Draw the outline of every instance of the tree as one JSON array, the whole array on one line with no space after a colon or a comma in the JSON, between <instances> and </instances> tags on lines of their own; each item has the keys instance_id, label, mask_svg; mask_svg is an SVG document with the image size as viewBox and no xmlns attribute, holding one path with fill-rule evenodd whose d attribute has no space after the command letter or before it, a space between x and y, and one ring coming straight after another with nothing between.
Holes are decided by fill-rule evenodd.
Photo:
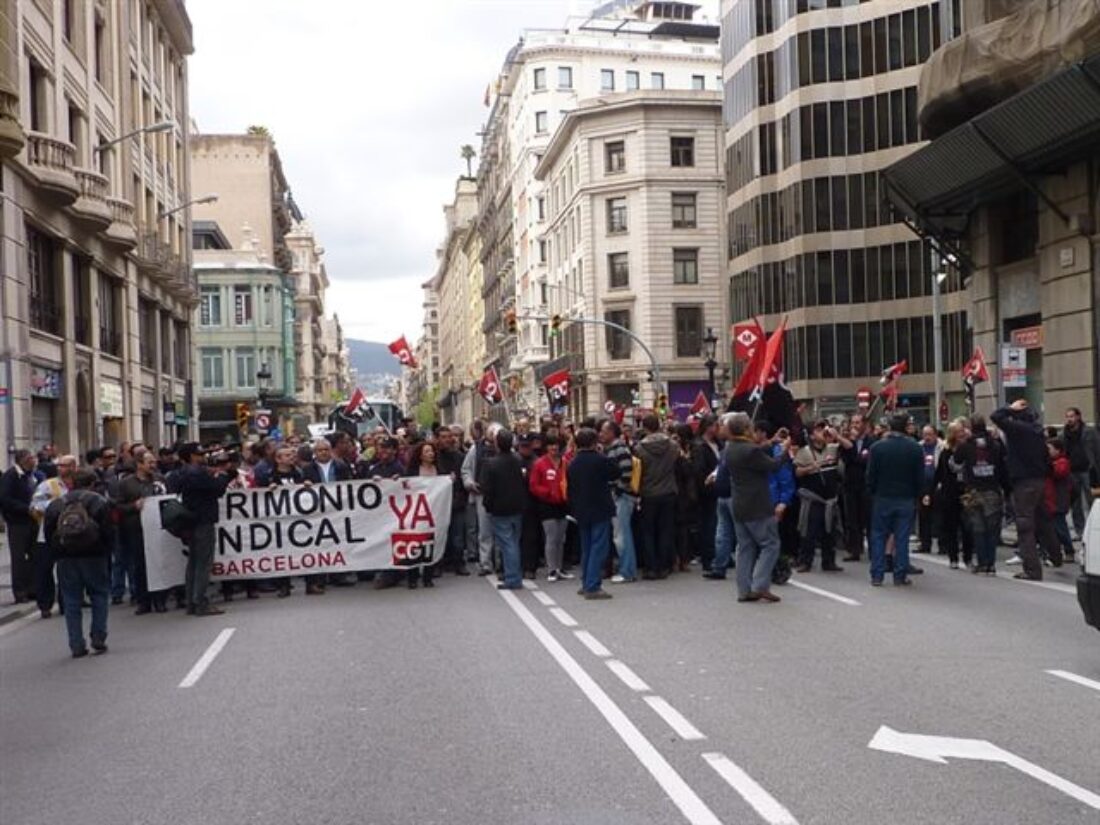
<instances>
[{"instance_id":1,"label":"tree","mask_svg":"<svg viewBox=\"0 0 1100 825\"><path fill-rule=\"evenodd\" d=\"M251 125L246 130L247 134L253 136L257 136L270 137L271 135L269 130L266 126L260 125Z\"/></svg>"},{"instance_id":2,"label":"tree","mask_svg":"<svg viewBox=\"0 0 1100 825\"><path fill-rule=\"evenodd\" d=\"M472 160L478 155L471 144L464 144L460 150L460 155L466 163L467 167L467 177L472 179Z\"/></svg>"},{"instance_id":3,"label":"tree","mask_svg":"<svg viewBox=\"0 0 1100 825\"><path fill-rule=\"evenodd\" d=\"M439 386L435 385L423 396L416 408L416 419L418 424L423 427L429 427L438 420L438 414L437 403L439 396Z\"/></svg>"}]
</instances>

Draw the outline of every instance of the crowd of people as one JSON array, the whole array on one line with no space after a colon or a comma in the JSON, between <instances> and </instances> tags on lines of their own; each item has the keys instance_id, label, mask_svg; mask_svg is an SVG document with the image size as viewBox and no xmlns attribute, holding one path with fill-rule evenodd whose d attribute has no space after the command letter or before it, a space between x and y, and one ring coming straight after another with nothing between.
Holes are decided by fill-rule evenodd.
<instances>
[{"instance_id":1,"label":"crowd of people","mask_svg":"<svg viewBox=\"0 0 1100 825\"><path fill-rule=\"evenodd\" d=\"M222 614L209 596L219 499L229 489L422 476L449 477L453 486L449 531L441 563L419 568L305 576L305 594L313 596L368 580L376 587L433 587L440 573L499 575L501 589L517 589L543 569L548 583L580 579L578 594L591 601L612 598L604 584L624 585L697 570L707 580L724 580L734 569L738 602L779 603L774 587L796 573L842 573L838 560L858 563L868 552L870 584L908 586L920 572L908 555L915 522L920 551L946 554L951 567L992 574L1005 520L1015 522L1021 578L1041 580L1045 564L1060 566L1076 556L1070 521L1079 538L1100 472L1100 436L1071 408L1060 431L1045 429L1026 401L1016 401L990 415L956 419L941 433L929 425L919 431L907 415L896 414L876 423L857 413L842 421L819 420L795 431L738 413L698 416L682 424L646 414L637 428L608 419L570 423L549 415L541 420L434 427L422 433L413 426L355 437L341 430L315 440L264 438L243 446L184 444L159 448L130 443L89 451L84 457L18 450L0 480L0 502L11 558L12 587L16 602L35 601L45 619L57 604L65 617L72 656L106 652L108 606L130 602L138 615L167 612L171 601L194 616ZM145 500L176 493L186 518L187 570L185 584L170 591L148 592L141 513ZM291 596L293 580L286 578L221 583L221 599ZM90 652L81 614L83 605L91 607Z\"/></svg>"}]
</instances>

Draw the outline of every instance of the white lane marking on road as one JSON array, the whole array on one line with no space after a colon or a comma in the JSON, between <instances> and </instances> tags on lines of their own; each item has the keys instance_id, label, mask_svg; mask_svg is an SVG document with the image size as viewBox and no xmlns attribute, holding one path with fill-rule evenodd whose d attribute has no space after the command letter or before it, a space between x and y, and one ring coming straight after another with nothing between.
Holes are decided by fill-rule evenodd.
<instances>
[{"instance_id":1,"label":"white lane marking on road","mask_svg":"<svg viewBox=\"0 0 1100 825\"><path fill-rule=\"evenodd\" d=\"M567 627L577 627L578 623L574 618L563 609L559 607L550 608L550 613L562 624Z\"/></svg>"},{"instance_id":2,"label":"white lane marking on road","mask_svg":"<svg viewBox=\"0 0 1100 825\"><path fill-rule=\"evenodd\" d=\"M594 637L591 633L585 630L578 630L573 632L577 638L590 652L599 657L603 658L611 656L611 651Z\"/></svg>"},{"instance_id":3,"label":"white lane marking on road","mask_svg":"<svg viewBox=\"0 0 1100 825\"><path fill-rule=\"evenodd\" d=\"M861 603L853 599L813 586L804 583L792 577L788 583L793 586L803 590L838 602L850 606L861 606Z\"/></svg>"},{"instance_id":4,"label":"white lane marking on road","mask_svg":"<svg viewBox=\"0 0 1100 825\"><path fill-rule=\"evenodd\" d=\"M1057 677L1095 690L1100 691L1100 681L1096 681L1073 673L1061 670L1047 670L1044 672Z\"/></svg>"},{"instance_id":5,"label":"white lane marking on road","mask_svg":"<svg viewBox=\"0 0 1100 825\"><path fill-rule=\"evenodd\" d=\"M618 660L613 659L606 662L609 668L627 687L637 692L649 692L651 689L631 668L624 663Z\"/></svg>"},{"instance_id":6,"label":"white lane marking on road","mask_svg":"<svg viewBox=\"0 0 1100 825\"><path fill-rule=\"evenodd\" d=\"M770 825L799 825L794 816L765 789L741 768L721 753L706 753L702 755L705 761Z\"/></svg>"},{"instance_id":7,"label":"white lane marking on road","mask_svg":"<svg viewBox=\"0 0 1100 825\"><path fill-rule=\"evenodd\" d=\"M12 620L0 626L0 639L15 632L20 629L37 621L41 620L40 613L36 607L33 612Z\"/></svg>"},{"instance_id":8,"label":"white lane marking on road","mask_svg":"<svg viewBox=\"0 0 1100 825\"><path fill-rule=\"evenodd\" d=\"M1076 588L1071 585L1054 582L1025 580L1014 578L1015 573L1000 571L995 574L997 578L1033 586L1054 591L1076 595ZM949 567L951 561L921 554L919 557L922 561L945 567Z\"/></svg>"},{"instance_id":9,"label":"white lane marking on road","mask_svg":"<svg viewBox=\"0 0 1100 825\"><path fill-rule=\"evenodd\" d=\"M948 758L1003 763L1095 809L1100 811L1100 794L1094 793L988 741L907 733L896 731L884 725L880 727L868 745L871 749L908 756L939 764L948 764Z\"/></svg>"},{"instance_id":10,"label":"white lane marking on road","mask_svg":"<svg viewBox=\"0 0 1100 825\"><path fill-rule=\"evenodd\" d=\"M178 686L180 688L189 688L197 683L230 639L235 632L235 628L230 627L222 630L202 655Z\"/></svg>"},{"instance_id":11,"label":"white lane marking on road","mask_svg":"<svg viewBox=\"0 0 1100 825\"><path fill-rule=\"evenodd\" d=\"M609 696L520 601L514 593L500 590L501 597L608 722L616 733L692 825L722 825L720 820Z\"/></svg>"},{"instance_id":12,"label":"white lane marking on road","mask_svg":"<svg viewBox=\"0 0 1100 825\"><path fill-rule=\"evenodd\" d=\"M644 697L644 701L684 740L692 741L706 739L705 735L696 728L677 710L661 697L652 695Z\"/></svg>"},{"instance_id":13,"label":"white lane marking on road","mask_svg":"<svg viewBox=\"0 0 1100 825\"><path fill-rule=\"evenodd\" d=\"M534 582L525 579L521 582L524 588L530 591L535 591L539 590L538 586Z\"/></svg>"},{"instance_id":14,"label":"white lane marking on road","mask_svg":"<svg viewBox=\"0 0 1100 825\"><path fill-rule=\"evenodd\" d=\"M540 591L535 591L533 594L534 598L543 605L551 608L557 604L554 599L544 592Z\"/></svg>"}]
</instances>

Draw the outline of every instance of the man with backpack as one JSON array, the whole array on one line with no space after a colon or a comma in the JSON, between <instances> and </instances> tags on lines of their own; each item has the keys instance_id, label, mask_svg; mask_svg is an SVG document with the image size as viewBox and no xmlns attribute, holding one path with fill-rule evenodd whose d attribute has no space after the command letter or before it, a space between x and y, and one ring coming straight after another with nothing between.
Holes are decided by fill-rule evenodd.
<instances>
[{"instance_id":1,"label":"man with backpack","mask_svg":"<svg viewBox=\"0 0 1100 825\"><path fill-rule=\"evenodd\" d=\"M115 541L115 530L106 498L93 491L98 479L94 471L83 468L74 475L72 490L50 504L45 515L45 535L47 544L57 559L57 573L65 607L64 612L71 654L76 659L89 653L84 635L82 603L86 592L91 602L91 647L94 654L107 653L107 624L109 589L109 556Z\"/></svg>"}]
</instances>

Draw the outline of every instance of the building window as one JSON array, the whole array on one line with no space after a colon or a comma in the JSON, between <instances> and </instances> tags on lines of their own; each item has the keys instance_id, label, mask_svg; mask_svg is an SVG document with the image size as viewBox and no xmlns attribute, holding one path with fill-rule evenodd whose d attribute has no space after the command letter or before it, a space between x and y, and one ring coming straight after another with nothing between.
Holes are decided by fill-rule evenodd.
<instances>
[{"instance_id":1,"label":"building window","mask_svg":"<svg viewBox=\"0 0 1100 825\"><path fill-rule=\"evenodd\" d=\"M705 80L705 76L701 75L692 75L692 90L705 90L706 86Z\"/></svg>"},{"instance_id":2,"label":"building window","mask_svg":"<svg viewBox=\"0 0 1100 825\"><path fill-rule=\"evenodd\" d=\"M546 89L546 68L535 68L533 74L533 85L535 90L537 91Z\"/></svg>"},{"instance_id":3,"label":"building window","mask_svg":"<svg viewBox=\"0 0 1100 825\"><path fill-rule=\"evenodd\" d=\"M673 254L674 284L698 284L698 249L690 248L675 248Z\"/></svg>"},{"instance_id":4,"label":"building window","mask_svg":"<svg viewBox=\"0 0 1100 825\"><path fill-rule=\"evenodd\" d=\"M546 240L538 240L539 259L539 263L546 264L548 260L548 244Z\"/></svg>"},{"instance_id":5,"label":"building window","mask_svg":"<svg viewBox=\"0 0 1100 825\"><path fill-rule=\"evenodd\" d=\"M673 136L670 140L671 166L676 167L694 167L694 155L695 141L693 137L677 137Z\"/></svg>"},{"instance_id":6,"label":"building window","mask_svg":"<svg viewBox=\"0 0 1100 825\"><path fill-rule=\"evenodd\" d=\"M535 129L537 134L545 134L548 130L548 113L545 111L539 111L535 113Z\"/></svg>"},{"instance_id":7,"label":"building window","mask_svg":"<svg viewBox=\"0 0 1100 825\"><path fill-rule=\"evenodd\" d=\"M634 91L640 89L640 73L637 71L626 71L626 91Z\"/></svg>"},{"instance_id":8,"label":"building window","mask_svg":"<svg viewBox=\"0 0 1100 825\"><path fill-rule=\"evenodd\" d=\"M256 387L256 361L254 352L250 349L238 349L236 352L236 375L237 387L243 389L251 389Z\"/></svg>"},{"instance_id":9,"label":"building window","mask_svg":"<svg viewBox=\"0 0 1100 825\"><path fill-rule=\"evenodd\" d=\"M60 293L56 267L56 256L55 245L52 239L27 225L26 229L29 290L30 322L33 328L56 335L61 335L61 316Z\"/></svg>"},{"instance_id":10,"label":"building window","mask_svg":"<svg viewBox=\"0 0 1100 825\"><path fill-rule=\"evenodd\" d=\"M139 300L139 333L140 361L142 366L152 370L156 365L156 343L157 313L155 305L145 300Z\"/></svg>"},{"instance_id":11,"label":"building window","mask_svg":"<svg viewBox=\"0 0 1100 825\"><path fill-rule=\"evenodd\" d=\"M122 345L121 324L123 309L122 297L123 293L121 283L101 272L99 278L99 326L100 338L99 347L101 352L118 357L122 356Z\"/></svg>"},{"instance_id":12,"label":"building window","mask_svg":"<svg viewBox=\"0 0 1100 825\"><path fill-rule=\"evenodd\" d=\"M675 307L676 340L676 358L699 357L702 353L702 345L703 309L699 307Z\"/></svg>"},{"instance_id":13,"label":"building window","mask_svg":"<svg viewBox=\"0 0 1100 825\"><path fill-rule=\"evenodd\" d=\"M558 67L558 88L564 90L573 89L573 71L571 67Z\"/></svg>"},{"instance_id":14,"label":"building window","mask_svg":"<svg viewBox=\"0 0 1100 825\"><path fill-rule=\"evenodd\" d=\"M237 326L250 326L253 322L253 296L251 287L247 286L236 286L234 289L234 324Z\"/></svg>"},{"instance_id":15,"label":"building window","mask_svg":"<svg viewBox=\"0 0 1100 825\"><path fill-rule=\"evenodd\" d=\"M621 172L625 170L625 141L612 141L605 143L605 173L609 174Z\"/></svg>"},{"instance_id":16,"label":"building window","mask_svg":"<svg viewBox=\"0 0 1100 825\"><path fill-rule=\"evenodd\" d=\"M609 288L614 289L629 287L629 262L628 253L622 252L620 253L613 253L608 255L608 266Z\"/></svg>"},{"instance_id":17,"label":"building window","mask_svg":"<svg viewBox=\"0 0 1100 825\"><path fill-rule=\"evenodd\" d=\"M200 291L200 326L207 327L215 327L222 325L221 290L217 287L202 287Z\"/></svg>"},{"instance_id":18,"label":"building window","mask_svg":"<svg viewBox=\"0 0 1100 825\"><path fill-rule=\"evenodd\" d=\"M627 360L631 357L632 342L630 337L619 330L606 327L606 344L610 360ZM630 330L630 310L613 310L605 312L604 320Z\"/></svg>"},{"instance_id":19,"label":"building window","mask_svg":"<svg viewBox=\"0 0 1100 825\"><path fill-rule=\"evenodd\" d=\"M601 72L601 91L607 92L615 90L615 74L613 70L607 69L603 69Z\"/></svg>"},{"instance_id":20,"label":"building window","mask_svg":"<svg viewBox=\"0 0 1100 825\"><path fill-rule=\"evenodd\" d=\"M546 198L541 196L536 199L537 209L537 219L543 222L546 218Z\"/></svg>"},{"instance_id":21,"label":"building window","mask_svg":"<svg viewBox=\"0 0 1100 825\"><path fill-rule=\"evenodd\" d=\"M656 90L663 90L665 87L665 78L664 73L656 72L651 73L650 80L651 89Z\"/></svg>"},{"instance_id":22,"label":"building window","mask_svg":"<svg viewBox=\"0 0 1100 825\"><path fill-rule=\"evenodd\" d=\"M696 228L697 222L696 193L672 193L672 228Z\"/></svg>"},{"instance_id":23,"label":"building window","mask_svg":"<svg viewBox=\"0 0 1100 825\"><path fill-rule=\"evenodd\" d=\"M628 228L627 223L627 202L625 197L609 198L607 201L607 230L609 234L620 233L626 232Z\"/></svg>"},{"instance_id":24,"label":"building window","mask_svg":"<svg viewBox=\"0 0 1100 825\"><path fill-rule=\"evenodd\" d=\"M73 300L74 330L76 342L86 346L91 346L91 310L90 287L90 266L88 260L80 257L74 253L72 257L73 277Z\"/></svg>"},{"instance_id":25,"label":"building window","mask_svg":"<svg viewBox=\"0 0 1100 825\"><path fill-rule=\"evenodd\" d=\"M96 13L94 24L94 51L93 55L94 65L94 76L101 84L105 84L108 79L107 72L109 61L107 50L107 40L108 36L106 22L100 14Z\"/></svg>"},{"instance_id":26,"label":"building window","mask_svg":"<svg viewBox=\"0 0 1100 825\"><path fill-rule=\"evenodd\" d=\"M224 375L223 352L216 350L204 350L201 355L202 375L202 387L206 390L215 390L224 388Z\"/></svg>"}]
</instances>

